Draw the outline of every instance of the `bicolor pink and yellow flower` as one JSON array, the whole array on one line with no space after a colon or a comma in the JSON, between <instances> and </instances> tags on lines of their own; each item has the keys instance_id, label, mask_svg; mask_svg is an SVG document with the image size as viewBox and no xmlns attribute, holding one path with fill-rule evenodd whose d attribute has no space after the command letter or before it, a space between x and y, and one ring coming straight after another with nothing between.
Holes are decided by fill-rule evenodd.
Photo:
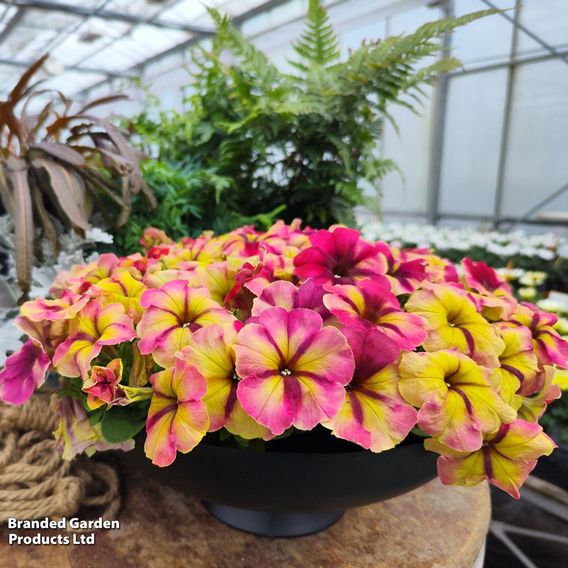
<instances>
[{"instance_id":1,"label":"bicolor pink and yellow flower","mask_svg":"<svg viewBox=\"0 0 568 568\"><path fill-rule=\"evenodd\" d=\"M126 398L124 392L120 387L123 370L123 364L121 359L113 359L105 366L93 366L88 378L83 383L82 389L87 395L87 405L89 409L94 410L105 404L110 407L115 404Z\"/></svg>"},{"instance_id":2,"label":"bicolor pink and yellow flower","mask_svg":"<svg viewBox=\"0 0 568 568\"><path fill-rule=\"evenodd\" d=\"M197 373L193 372L193 368L185 361L180 358L176 358L172 367L154 374L150 378L154 391L147 417L145 451L147 456L156 465L163 467L171 464L175 459L177 451L184 453L191 451L200 441L208 430L210 421L206 406L202 399L208 389L205 379Z\"/></svg>"},{"instance_id":3,"label":"bicolor pink and yellow flower","mask_svg":"<svg viewBox=\"0 0 568 568\"><path fill-rule=\"evenodd\" d=\"M324 425L330 427L335 436L354 442L361 446L374 452L381 452L392 448L406 438L416 423L417 411L401 397L399 390L398 361L400 357L400 347L377 329L369 328L365 329L345 328L343 332L354 355L355 369L353 378L347 386L347 393L345 401L337 414Z\"/></svg>"},{"instance_id":4,"label":"bicolor pink and yellow flower","mask_svg":"<svg viewBox=\"0 0 568 568\"><path fill-rule=\"evenodd\" d=\"M326 286L327 293L322 300L328 309L343 325L361 328L375 328L381 331L397 344L399 349L411 350L422 344L427 338L424 321L420 316L404 311L395 295L391 293L389 282L384 277L362 280L356 285L344 285Z\"/></svg>"},{"instance_id":5,"label":"bicolor pink and yellow flower","mask_svg":"<svg viewBox=\"0 0 568 568\"><path fill-rule=\"evenodd\" d=\"M57 448L61 454L63 459L69 461L78 455L84 453L89 457L97 451L114 450L128 451L134 448L134 440L130 439L119 443L113 443L106 441L101 432L100 423L93 426L89 421L89 417L80 400L72 397L62 397L52 396L51 405L53 411L59 418L58 424L54 433Z\"/></svg>"},{"instance_id":6,"label":"bicolor pink and yellow flower","mask_svg":"<svg viewBox=\"0 0 568 568\"><path fill-rule=\"evenodd\" d=\"M119 269L112 274L112 276L101 280L91 288L90 295L96 297L102 301L105 305L111 303L119 303L123 305L126 312L136 324L140 319L143 311L140 301L142 293L145 291L146 287L139 279L135 278L129 270L125 269Z\"/></svg>"},{"instance_id":7,"label":"bicolor pink and yellow flower","mask_svg":"<svg viewBox=\"0 0 568 568\"><path fill-rule=\"evenodd\" d=\"M521 403L521 394L532 394L538 390L538 381L539 371L538 360L533 350L531 333L527 327L512 327L502 324L496 327L505 346L503 350L499 355L499 367L494 368L491 375L491 380L497 391L507 403L517 409Z\"/></svg>"},{"instance_id":8,"label":"bicolor pink and yellow flower","mask_svg":"<svg viewBox=\"0 0 568 568\"><path fill-rule=\"evenodd\" d=\"M427 337L423 343L424 348L428 351L435 351L445 349L455 349L469 356L479 363L491 367L495 367L499 365L498 355L504 350L504 343L494 328L478 311L474 303L463 289L453 285L440 285L432 284L413 293L408 300L405 306L405 310L420 317L424 320Z\"/></svg>"},{"instance_id":9,"label":"bicolor pink and yellow flower","mask_svg":"<svg viewBox=\"0 0 568 568\"><path fill-rule=\"evenodd\" d=\"M237 397L237 389L239 378L236 372L234 343L236 335L235 331L228 328L224 329L218 325L212 325L198 330L192 335L189 345L183 349L179 356L190 366L190 372L194 369L197 374L205 379L207 386L207 390L203 400L207 407L210 421L209 431L216 431L224 427L233 434L245 439L270 439L272 435L268 429L257 422L244 411Z\"/></svg>"},{"instance_id":10,"label":"bicolor pink and yellow flower","mask_svg":"<svg viewBox=\"0 0 568 568\"><path fill-rule=\"evenodd\" d=\"M87 378L92 361L101 353L103 347L115 345L133 340L136 336L131 318L126 314L122 305L117 303L109 304L104 307L99 301L93 299L83 308L71 322L68 339L58 345L53 358L54 367L63 377L80 377Z\"/></svg>"},{"instance_id":11,"label":"bicolor pink and yellow flower","mask_svg":"<svg viewBox=\"0 0 568 568\"><path fill-rule=\"evenodd\" d=\"M32 322L66 320L74 318L84 307L89 302L89 296L71 293L65 293L60 298L49 300L41 298L26 302L21 306L20 311L21 316Z\"/></svg>"},{"instance_id":12,"label":"bicolor pink and yellow flower","mask_svg":"<svg viewBox=\"0 0 568 568\"><path fill-rule=\"evenodd\" d=\"M483 262L475 262L466 257L461 263L462 273L462 279L467 289L471 292L470 296L484 317L490 321L498 321L509 318L514 311L517 305L517 301L512 294L511 286L498 275L496 271Z\"/></svg>"},{"instance_id":13,"label":"bicolor pink and yellow flower","mask_svg":"<svg viewBox=\"0 0 568 568\"><path fill-rule=\"evenodd\" d=\"M157 363L164 367L172 366L175 361L175 353L187 345L191 334L196 330L208 325L217 324L228 326L235 325L235 317L212 299L206 288L193 288L186 280L172 280L156 290L146 290L141 297L141 305L144 309L143 315L137 327L137 333L140 338L139 349L142 354L151 354Z\"/></svg>"},{"instance_id":14,"label":"bicolor pink and yellow flower","mask_svg":"<svg viewBox=\"0 0 568 568\"><path fill-rule=\"evenodd\" d=\"M387 260L377 245L363 239L358 231L342 227L335 227L332 231L321 230L310 235L310 242L312 246L303 250L294 258L295 272L301 279L313 278L316 283L330 283L343 284L352 283L359 279L385 274L387 270Z\"/></svg>"},{"instance_id":15,"label":"bicolor pink and yellow flower","mask_svg":"<svg viewBox=\"0 0 568 568\"><path fill-rule=\"evenodd\" d=\"M280 435L291 426L308 431L320 422L330 420L339 410L345 399L345 385L352 379L354 367L353 356L345 338L340 331L332 327L322 327L322 318L316 313L303 307L287 311L283 308L274 307L263 310L258 317L258 322L245 325L238 333L235 344L237 375L242 378L237 389L237 396L246 412L276 435Z\"/></svg>"},{"instance_id":16,"label":"bicolor pink and yellow flower","mask_svg":"<svg viewBox=\"0 0 568 568\"><path fill-rule=\"evenodd\" d=\"M9 356L6 360L4 368L0 370L0 400L9 404L18 405L24 404L32 395L34 391L44 383L46 374L51 362L40 343L36 339L29 338L20 350Z\"/></svg>"},{"instance_id":17,"label":"bicolor pink and yellow flower","mask_svg":"<svg viewBox=\"0 0 568 568\"><path fill-rule=\"evenodd\" d=\"M521 404L518 410L518 416L530 422L538 422L545 412L549 404L561 397L561 390L558 384L555 383L555 376L559 371L555 368L551 366L545 366L539 377L539 381L540 386L538 392L534 393L530 396L523 396L521 399Z\"/></svg>"},{"instance_id":18,"label":"bicolor pink and yellow flower","mask_svg":"<svg viewBox=\"0 0 568 568\"><path fill-rule=\"evenodd\" d=\"M483 446L472 452L455 451L435 438L426 439L425 448L440 454L438 461L438 474L443 484L472 486L486 480L518 499L520 495L519 489L535 466L539 457L550 454L557 445L542 431L542 426L519 419L507 424L503 424L497 431L485 436Z\"/></svg>"},{"instance_id":19,"label":"bicolor pink and yellow flower","mask_svg":"<svg viewBox=\"0 0 568 568\"><path fill-rule=\"evenodd\" d=\"M426 276L425 261L421 258L408 258L405 254L398 250L389 247L386 243L380 242L377 247L387 260L387 267L386 276L391 284L392 291L395 295L399 295L411 293L418 288Z\"/></svg>"},{"instance_id":20,"label":"bicolor pink and yellow flower","mask_svg":"<svg viewBox=\"0 0 568 568\"><path fill-rule=\"evenodd\" d=\"M489 379L489 370L478 365L470 358L454 350L442 350L431 353L407 353L403 355L399 370L400 374L399 390L406 401L418 408L418 425L426 433L437 438L444 444L458 451L473 451L481 447L484 433L496 432L503 423L509 423L517 417L516 410L505 403L493 387Z\"/></svg>"},{"instance_id":21,"label":"bicolor pink and yellow flower","mask_svg":"<svg viewBox=\"0 0 568 568\"><path fill-rule=\"evenodd\" d=\"M330 314L323 302L325 291L322 286L315 284L313 280L308 279L298 287L287 281L277 281L270 284L265 287L257 298L254 299L251 315L255 317L259 316L265 309L276 306L281 307L289 311L295 308L304 308L312 310L317 313L325 320Z\"/></svg>"},{"instance_id":22,"label":"bicolor pink and yellow flower","mask_svg":"<svg viewBox=\"0 0 568 568\"><path fill-rule=\"evenodd\" d=\"M528 303L524 303L518 307L508 320L508 325L521 326L525 326L530 330L532 337L533 347L536 354L541 365L556 365L562 368L568 368L568 343L553 329L558 319L558 315L541 311L534 305Z\"/></svg>"}]
</instances>

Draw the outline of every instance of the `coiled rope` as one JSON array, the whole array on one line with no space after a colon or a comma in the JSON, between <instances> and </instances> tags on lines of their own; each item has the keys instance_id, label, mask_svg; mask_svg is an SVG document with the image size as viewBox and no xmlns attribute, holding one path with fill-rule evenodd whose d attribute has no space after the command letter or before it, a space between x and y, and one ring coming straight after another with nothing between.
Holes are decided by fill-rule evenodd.
<instances>
[{"instance_id":1,"label":"coiled rope","mask_svg":"<svg viewBox=\"0 0 568 568\"><path fill-rule=\"evenodd\" d=\"M24 406L16 407L0 403L0 525L9 518L28 519L69 517L76 514L80 507L102 507L101 518L114 519L120 508L119 477L114 468L107 464L81 456L70 462L62 460L53 437L57 419L50 407L49 395L35 394Z\"/></svg>"}]
</instances>

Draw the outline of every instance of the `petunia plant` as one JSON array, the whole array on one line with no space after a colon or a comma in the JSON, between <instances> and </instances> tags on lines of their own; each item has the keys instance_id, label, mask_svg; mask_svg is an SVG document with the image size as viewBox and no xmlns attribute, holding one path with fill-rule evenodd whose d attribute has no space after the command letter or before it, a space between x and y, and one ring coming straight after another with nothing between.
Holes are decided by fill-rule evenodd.
<instances>
[{"instance_id":1,"label":"petunia plant","mask_svg":"<svg viewBox=\"0 0 568 568\"><path fill-rule=\"evenodd\" d=\"M150 227L141 238L142 251L122 258L109 253L56 277L49 298L38 298L22 304L17 326L28 339L0 371L0 398L8 404L24 404L52 373L60 378L59 398L53 409L61 416L55 435L65 459L107 448L128 450L145 439L145 454L157 466L166 466L201 443L229 443L260 449L278 439L316 428L375 453L391 450L404 441L423 441L426 450L438 453L438 472L443 484L474 485L486 479L515 497L540 456L551 454L555 445L538 423L550 403L560 396L556 373L568 368L568 343L555 331L556 316L516 298L507 282L488 265L466 258L457 266L425 249L399 249L363 238L358 231L337 225L325 231L302 228L298 219L289 225L279 221L264 233L247 226L218 237L209 232L174 243L164 232Z\"/></svg>"}]
</instances>

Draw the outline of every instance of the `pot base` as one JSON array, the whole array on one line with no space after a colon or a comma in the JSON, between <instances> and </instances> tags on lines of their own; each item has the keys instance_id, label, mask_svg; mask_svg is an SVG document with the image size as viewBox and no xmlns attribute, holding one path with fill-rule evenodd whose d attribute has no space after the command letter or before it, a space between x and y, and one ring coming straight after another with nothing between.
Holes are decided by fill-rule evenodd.
<instances>
[{"instance_id":1,"label":"pot base","mask_svg":"<svg viewBox=\"0 0 568 568\"><path fill-rule=\"evenodd\" d=\"M286 512L264 511L240 508L204 501L204 506L217 519L234 528L260 536L273 537L282 537L286 538L303 536L319 532L329 527L340 519L345 511L323 512Z\"/></svg>"}]
</instances>

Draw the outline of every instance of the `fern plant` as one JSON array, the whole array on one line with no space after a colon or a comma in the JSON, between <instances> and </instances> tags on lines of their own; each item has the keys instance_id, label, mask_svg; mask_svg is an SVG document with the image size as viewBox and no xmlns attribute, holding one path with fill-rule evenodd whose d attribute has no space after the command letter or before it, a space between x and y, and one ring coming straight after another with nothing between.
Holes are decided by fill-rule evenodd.
<instances>
[{"instance_id":1,"label":"fern plant","mask_svg":"<svg viewBox=\"0 0 568 568\"><path fill-rule=\"evenodd\" d=\"M353 208L364 202L364 186L374 183L395 167L394 163L377 155L377 142L386 120L390 120L389 105L400 104L413 110L423 93L420 87L441 73L454 69L460 63L451 57L437 58L441 48L440 36L494 11L485 11L426 24L413 33L365 43L346 58L341 58L338 38L319 0L310 0L303 35L293 44L292 73L282 72L259 50L244 38L229 19L213 9L208 10L216 24L217 32L209 48L196 47L191 54L194 65L182 112L160 113L158 120L145 113L134 118L133 126L141 137L143 147L164 164L176 165L187 161L226 180L221 188L202 179L200 190L210 207L196 225L206 229L219 218L228 219L226 213L229 209L246 218L281 209L280 216L288 221L297 216L315 227L337 223L354 224Z\"/></svg>"}]
</instances>

